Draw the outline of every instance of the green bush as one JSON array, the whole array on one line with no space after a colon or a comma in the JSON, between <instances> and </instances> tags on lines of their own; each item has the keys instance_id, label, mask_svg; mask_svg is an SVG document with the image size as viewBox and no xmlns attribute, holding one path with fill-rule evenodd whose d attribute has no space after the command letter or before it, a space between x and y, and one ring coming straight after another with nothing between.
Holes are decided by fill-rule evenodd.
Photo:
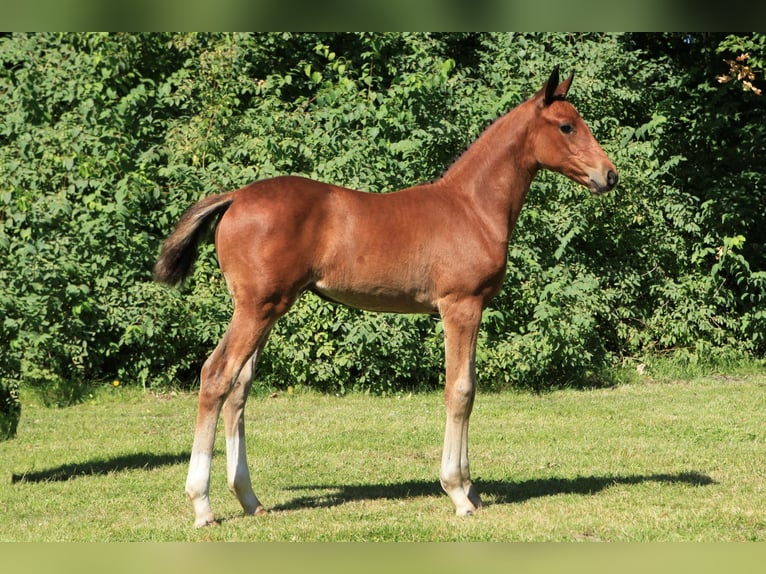
<instances>
[{"instance_id":1,"label":"green bush","mask_svg":"<svg viewBox=\"0 0 766 574\"><path fill-rule=\"evenodd\" d=\"M389 191L438 177L491 121L536 91L555 63L577 72L570 96L620 171L620 185L612 194L597 199L559 175L541 174L533 184L509 248L509 268L503 291L486 311L478 360L481 383L490 388L513 386L534 389L597 383L607 367L656 353L680 353L708 362L735 354L758 359L766 352L764 229L764 99L732 83L719 85L715 79L739 46L758 48L763 35L732 37L710 34L262 34L14 34L0 37L0 284L1 380L37 388L49 404L68 404L84 396L93 382L114 380L151 387L190 386L226 327L232 308L210 243L204 245L194 275L180 292L152 284L151 269L161 243L184 211L199 198L269 176L292 173L372 191ZM259 384L279 388L298 384L338 393L353 389L378 393L437 387L442 379L441 326L434 318L368 314L336 307L307 295L275 328L258 371Z\"/></svg>"}]
</instances>

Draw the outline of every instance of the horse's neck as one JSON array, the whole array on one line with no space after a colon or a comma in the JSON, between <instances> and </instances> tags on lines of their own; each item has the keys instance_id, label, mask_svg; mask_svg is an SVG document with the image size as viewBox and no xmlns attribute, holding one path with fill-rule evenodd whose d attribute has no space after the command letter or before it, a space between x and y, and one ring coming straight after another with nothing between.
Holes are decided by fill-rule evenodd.
<instances>
[{"instance_id":1,"label":"horse's neck","mask_svg":"<svg viewBox=\"0 0 766 574\"><path fill-rule=\"evenodd\" d=\"M508 238L517 219L529 187L539 168L526 145L528 121L523 115L529 111L518 107L494 122L464 153L443 176L442 183L450 188L450 192L464 196L483 217L499 234Z\"/></svg>"}]
</instances>

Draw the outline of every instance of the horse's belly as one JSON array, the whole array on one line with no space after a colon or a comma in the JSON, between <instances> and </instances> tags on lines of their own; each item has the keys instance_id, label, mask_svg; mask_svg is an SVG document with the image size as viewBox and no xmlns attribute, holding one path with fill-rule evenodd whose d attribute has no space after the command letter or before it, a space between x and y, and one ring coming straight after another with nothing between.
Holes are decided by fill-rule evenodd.
<instances>
[{"instance_id":1,"label":"horse's belly","mask_svg":"<svg viewBox=\"0 0 766 574\"><path fill-rule=\"evenodd\" d=\"M311 290L321 297L347 306L371 311L397 313L420 313L431 314L437 312L436 307L425 294L414 289L409 291L395 286L378 285L374 286L359 286L351 287L336 285L320 280L313 285Z\"/></svg>"}]
</instances>

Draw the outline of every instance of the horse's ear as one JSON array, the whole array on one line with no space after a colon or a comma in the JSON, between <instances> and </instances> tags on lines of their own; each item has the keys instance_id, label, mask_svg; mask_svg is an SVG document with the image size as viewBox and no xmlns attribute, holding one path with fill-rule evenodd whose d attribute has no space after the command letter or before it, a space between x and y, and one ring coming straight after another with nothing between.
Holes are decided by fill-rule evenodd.
<instances>
[{"instance_id":1,"label":"horse's ear","mask_svg":"<svg viewBox=\"0 0 766 574\"><path fill-rule=\"evenodd\" d=\"M565 99L573 79L574 73L573 71L564 82L559 83L559 66L556 64L549 78L540 91L534 96L540 100L540 106L549 106L553 101Z\"/></svg>"},{"instance_id":2,"label":"horse's ear","mask_svg":"<svg viewBox=\"0 0 766 574\"><path fill-rule=\"evenodd\" d=\"M559 84L559 65L556 65L552 71L549 78L541 90L544 95L543 104L546 106L550 104L555 98L555 92Z\"/></svg>"},{"instance_id":3,"label":"horse's ear","mask_svg":"<svg viewBox=\"0 0 766 574\"><path fill-rule=\"evenodd\" d=\"M574 76L574 72L571 72L567 79L559 85L554 92L553 97L555 99L565 99L570 88Z\"/></svg>"}]
</instances>

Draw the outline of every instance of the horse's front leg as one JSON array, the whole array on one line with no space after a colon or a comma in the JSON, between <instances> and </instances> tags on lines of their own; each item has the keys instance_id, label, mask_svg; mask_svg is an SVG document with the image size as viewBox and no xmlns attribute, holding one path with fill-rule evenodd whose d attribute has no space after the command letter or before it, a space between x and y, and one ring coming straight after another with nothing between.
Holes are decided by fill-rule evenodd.
<instances>
[{"instance_id":1,"label":"horse's front leg","mask_svg":"<svg viewBox=\"0 0 766 574\"><path fill-rule=\"evenodd\" d=\"M481 505L481 501L471 481L468 454L468 428L476 389L475 356L477 336L481 318L481 304L474 300L466 300L444 305L441 310L444 323L446 375L445 398L447 416L440 475L441 485L454 503L457 515L472 515Z\"/></svg>"}]
</instances>

